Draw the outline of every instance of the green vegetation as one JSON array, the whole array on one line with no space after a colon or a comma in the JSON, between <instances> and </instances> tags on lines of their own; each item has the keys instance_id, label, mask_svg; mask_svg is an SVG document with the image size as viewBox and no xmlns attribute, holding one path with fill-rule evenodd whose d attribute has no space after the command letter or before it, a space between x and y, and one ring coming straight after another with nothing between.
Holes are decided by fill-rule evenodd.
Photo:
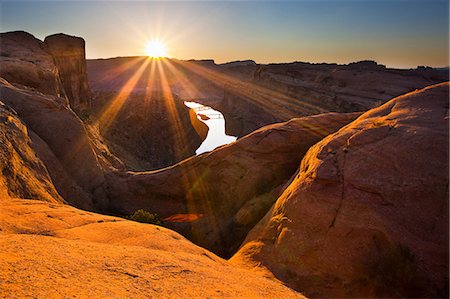
<instances>
[{"instance_id":1,"label":"green vegetation","mask_svg":"<svg viewBox=\"0 0 450 299\"><path fill-rule=\"evenodd\" d=\"M162 223L158 214L154 213L151 213L142 209L136 210L133 214L128 217L127 218L131 220L143 223L148 223L157 225L161 225Z\"/></svg>"}]
</instances>

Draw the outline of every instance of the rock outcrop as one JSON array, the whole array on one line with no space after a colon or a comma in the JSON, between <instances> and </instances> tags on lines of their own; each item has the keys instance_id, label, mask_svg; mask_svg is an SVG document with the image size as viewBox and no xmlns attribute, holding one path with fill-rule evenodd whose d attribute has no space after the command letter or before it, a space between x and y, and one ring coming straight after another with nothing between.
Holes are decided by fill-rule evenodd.
<instances>
[{"instance_id":1,"label":"rock outcrop","mask_svg":"<svg viewBox=\"0 0 450 299\"><path fill-rule=\"evenodd\" d=\"M37 199L50 202L63 202L63 200L59 195L54 186L45 166L35 153L26 127L21 121L14 110L0 102L0 199L11 196L16 197L32 199Z\"/></svg>"},{"instance_id":2,"label":"rock outcrop","mask_svg":"<svg viewBox=\"0 0 450 299\"><path fill-rule=\"evenodd\" d=\"M316 142L356 118L359 114L342 114L333 113L295 119L288 122L265 127L235 142L212 151L183 161L171 167L157 171L136 173L131 172L108 176L108 190L112 211L116 213L130 214L139 209L144 209L167 219L165 224L184 234L196 243L224 256L228 256L234 252L245 237L246 233L257 223L275 201L282 187L295 171L304 153Z\"/></svg>"},{"instance_id":3,"label":"rock outcrop","mask_svg":"<svg viewBox=\"0 0 450 299\"><path fill-rule=\"evenodd\" d=\"M379 107L365 113L346 127L320 141L309 150L303 159L298 173L265 217L249 234L242 247L232 259L236 263L261 264L294 289L301 290L309 297L448 297L448 248L449 235L448 152L449 116L448 111L449 83L442 83L398 97Z\"/></svg>"},{"instance_id":4,"label":"rock outcrop","mask_svg":"<svg viewBox=\"0 0 450 299\"><path fill-rule=\"evenodd\" d=\"M66 95L69 99L70 105L75 110L79 111L90 107L90 102L85 55L85 43L84 39L78 37L61 34L55 34L46 37L43 44L46 51L50 53L59 72L59 76Z\"/></svg>"},{"instance_id":5,"label":"rock outcrop","mask_svg":"<svg viewBox=\"0 0 450 299\"><path fill-rule=\"evenodd\" d=\"M57 34L46 37L44 43L30 34L22 31L13 32L1 33L0 37L2 48L0 54L0 76L12 84L22 87L31 88L44 94L62 97L67 99L71 108L79 112L90 107L90 100L87 76L85 53L85 43L82 38L61 34Z\"/></svg>"},{"instance_id":6,"label":"rock outcrop","mask_svg":"<svg viewBox=\"0 0 450 299\"><path fill-rule=\"evenodd\" d=\"M32 139L36 145L36 152L43 154L43 160L49 165L48 169L58 191L69 203L85 208L96 206L101 209L106 206L106 199L103 190L103 184L104 180L103 171L99 163L83 123L77 116L66 104L66 100L57 96L44 95L35 91L17 88L0 78L0 93L2 101L15 110L20 118L36 136ZM81 202L88 197L92 202Z\"/></svg>"},{"instance_id":7,"label":"rock outcrop","mask_svg":"<svg viewBox=\"0 0 450 299\"><path fill-rule=\"evenodd\" d=\"M18 84L33 88L45 94L60 96L64 97L65 93L61 85L58 69L54 63L53 58L50 54L46 52L42 42L30 34L22 31L0 33L1 48L0 57L0 77L4 78L11 83Z\"/></svg>"},{"instance_id":8,"label":"rock outcrop","mask_svg":"<svg viewBox=\"0 0 450 299\"><path fill-rule=\"evenodd\" d=\"M163 298L186 297L194 298L205 297L230 297L237 298L260 297L304 298L301 294L294 292L277 281L265 278L258 272L239 268L190 242L180 235L165 228L82 211L62 204L48 204L41 201L12 199L6 200L0 199L0 297L68 297L72 296L104 298L116 297L121 298L154 297Z\"/></svg>"}]
</instances>

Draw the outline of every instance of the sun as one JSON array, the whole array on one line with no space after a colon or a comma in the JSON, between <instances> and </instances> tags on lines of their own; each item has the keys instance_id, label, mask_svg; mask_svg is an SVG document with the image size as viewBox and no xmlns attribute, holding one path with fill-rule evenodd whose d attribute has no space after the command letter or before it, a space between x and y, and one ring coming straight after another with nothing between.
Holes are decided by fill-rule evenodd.
<instances>
[{"instance_id":1,"label":"sun","mask_svg":"<svg viewBox=\"0 0 450 299\"><path fill-rule=\"evenodd\" d=\"M158 40L150 40L152 41L148 41L145 47L145 51L148 56L156 58L165 57L167 56L167 49L166 45L162 42Z\"/></svg>"}]
</instances>

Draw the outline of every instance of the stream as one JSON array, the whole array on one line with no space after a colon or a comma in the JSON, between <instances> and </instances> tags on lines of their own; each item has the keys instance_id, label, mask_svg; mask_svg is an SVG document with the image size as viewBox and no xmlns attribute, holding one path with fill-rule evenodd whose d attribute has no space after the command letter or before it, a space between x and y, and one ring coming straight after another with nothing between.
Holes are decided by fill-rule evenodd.
<instances>
[{"instance_id":1,"label":"stream","mask_svg":"<svg viewBox=\"0 0 450 299\"><path fill-rule=\"evenodd\" d=\"M203 153L211 151L218 147L235 141L238 137L227 135L225 132L225 120L221 112L213 109L211 107L205 106L199 103L190 101L184 101L184 104L188 107L194 110L196 114L198 119L203 122L208 126L209 130L205 139L196 151L196 155Z\"/></svg>"}]
</instances>

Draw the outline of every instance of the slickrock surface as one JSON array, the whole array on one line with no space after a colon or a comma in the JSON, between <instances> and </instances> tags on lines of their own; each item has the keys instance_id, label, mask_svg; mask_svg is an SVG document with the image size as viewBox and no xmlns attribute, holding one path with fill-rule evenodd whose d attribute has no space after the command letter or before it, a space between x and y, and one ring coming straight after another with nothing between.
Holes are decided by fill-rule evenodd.
<instances>
[{"instance_id":1,"label":"slickrock surface","mask_svg":"<svg viewBox=\"0 0 450 299\"><path fill-rule=\"evenodd\" d=\"M243 246L232 259L236 263L260 263L293 288L299 290L312 297L364 297L369 296L448 297L448 220L448 133L449 118L448 109L449 83L436 85L395 98L382 106L368 111L350 124L313 146L302 160L299 173L259 224L250 232Z\"/></svg>"},{"instance_id":2,"label":"slickrock surface","mask_svg":"<svg viewBox=\"0 0 450 299\"><path fill-rule=\"evenodd\" d=\"M87 212L61 204L50 204L34 200L0 199L0 297L56 297L135 298L215 298L219 297L248 298L256 297L263 298L305 298L300 294L295 292L272 279L264 278L260 273L240 268L191 243L180 235L165 228Z\"/></svg>"}]
</instances>

